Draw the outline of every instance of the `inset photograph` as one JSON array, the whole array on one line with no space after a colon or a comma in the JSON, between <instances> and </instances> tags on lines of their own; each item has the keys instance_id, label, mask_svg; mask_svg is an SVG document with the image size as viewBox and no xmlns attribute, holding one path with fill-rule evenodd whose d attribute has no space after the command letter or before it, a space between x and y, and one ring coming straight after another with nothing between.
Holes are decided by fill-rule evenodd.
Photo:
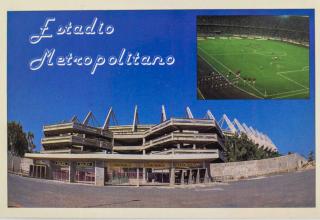
<instances>
[{"instance_id":1,"label":"inset photograph","mask_svg":"<svg viewBox=\"0 0 320 220\"><path fill-rule=\"evenodd\" d=\"M305 99L309 98L310 89L309 84L309 16L298 16L283 15L279 16L197 16L197 99Z\"/></svg>"}]
</instances>

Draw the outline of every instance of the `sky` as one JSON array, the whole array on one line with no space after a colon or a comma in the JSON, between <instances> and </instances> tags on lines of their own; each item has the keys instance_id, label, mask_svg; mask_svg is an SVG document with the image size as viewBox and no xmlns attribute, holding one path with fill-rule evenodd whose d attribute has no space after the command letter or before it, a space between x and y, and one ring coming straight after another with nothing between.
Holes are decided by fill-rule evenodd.
<instances>
[{"instance_id":1,"label":"sky","mask_svg":"<svg viewBox=\"0 0 320 220\"><path fill-rule=\"evenodd\" d=\"M119 124L132 124L134 107L138 104L139 123L158 124L160 120L161 105L165 105L168 117L185 117L185 107L190 106L194 116L200 118L204 117L206 110L210 109L218 120L225 113L231 119L236 118L268 135L279 148L280 153L285 154L289 151L306 155L315 148L314 59L314 25L313 10L172 10L168 11L70 11L8 12L8 64L7 68L8 90L8 121L19 121L23 126L25 131L32 131L35 135L35 143L40 150L43 126L71 119L74 114L82 121L89 111L93 112L99 124L102 125L109 108L112 106ZM196 100L196 15L226 15L228 14L290 15L310 15L310 99L291 100ZM171 55L175 60L172 65L137 66L117 65L108 65L108 57L113 56L118 57L123 47L128 52L152 56L158 55L164 57ZM111 25L114 29L113 34L77 35L56 35L58 28L71 22L75 25L91 25L95 17L106 26ZM90 73L93 65L87 66L68 65L58 66L56 62L58 56L67 56L70 52L75 56L91 56L94 62L98 55L106 57L106 64L97 67L94 75ZM30 62L40 58L46 49L55 50L51 66L46 62L37 70L30 70ZM55 18L49 24L45 34L53 36L50 38L42 38L36 45L29 42L30 37L40 33L40 27L44 25L46 18Z\"/></svg>"}]
</instances>

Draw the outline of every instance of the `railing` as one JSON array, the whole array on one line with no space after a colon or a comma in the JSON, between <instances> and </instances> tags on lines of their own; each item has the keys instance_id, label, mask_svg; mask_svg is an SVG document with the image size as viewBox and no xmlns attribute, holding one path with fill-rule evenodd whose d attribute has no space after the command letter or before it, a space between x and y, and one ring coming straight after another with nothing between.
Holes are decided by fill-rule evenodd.
<instances>
[{"instance_id":1,"label":"railing","mask_svg":"<svg viewBox=\"0 0 320 220\"><path fill-rule=\"evenodd\" d=\"M213 120L209 119L190 119L176 118L172 118L168 120L152 127L144 133L147 135L161 128L167 127L169 125L173 125L178 123L183 124L192 124L211 125L217 127L218 127L216 123Z\"/></svg>"},{"instance_id":2,"label":"railing","mask_svg":"<svg viewBox=\"0 0 320 220\"><path fill-rule=\"evenodd\" d=\"M131 150L141 151L143 150L143 146L141 145L137 146L113 146L113 150L117 151L120 150L126 151Z\"/></svg>"},{"instance_id":3,"label":"railing","mask_svg":"<svg viewBox=\"0 0 320 220\"><path fill-rule=\"evenodd\" d=\"M170 119L174 122L179 123L194 123L209 124L213 124L213 120L211 119L185 119L175 118Z\"/></svg>"},{"instance_id":4,"label":"railing","mask_svg":"<svg viewBox=\"0 0 320 220\"><path fill-rule=\"evenodd\" d=\"M114 149L119 150L123 149L134 150L141 150L149 148L153 146L154 146L166 143L170 141L194 141L213 142L217 142L222 146L224 145L223 144L219 137L215 134L208 134L188 133L180 133L172 132L172 133L165 135L149 141L144 144L145 145L139 146L114 146Z\"/></svg>"},{"instance_id":5,"label":"railing","mask_svg":"<svg viewBox=\"0 0 320 220\"><path fill-rule=\"evenodd\" d=\"M117 132L113 134L114 138L118 138L125 137L129 135L131 139L132 138L143 138L144 136L144 132Z\"/></svg>"},{"instance_id":6,"label":"railing","mask_svg":"<svg viewBox=\"0 0 320 220\"><path fill-rule=\"evenodd\" d=\"M149 133L153 132L153 131L158 129L159 128L165 127L165 126L169 125L172 121L172 119L165 121L159 124L152 127L147 131L145 132L146 134Z\"/></svg>"},{"instance_id":7,"label":"railing","mask_svg":"<svg viewBox=\"0 0 320 220\"><path fill-rule=\"evenodd\" d=\"M47 125L43 126L43 129L57 128L65 126L71 126L75 123L73 122L61 122L63 123L58 123L50 125Z\"/></svg>"},{"instance_id":8,"label":"railing","mask_svg":"<svg viewBox=\"0 0 320 220\"><path fill-rule=\"evenodd\" d=\"M172 132L171 134L165 135L147 142L145 143L144 148L147 148L155 145L173 140L193 140L191 141L201 140L210 142L213 141L218 141L218 137L217 134L207 134L189 133L176 133Z\"/></svg>"},{"instance_id":9,"label":"railing","mask_svg":"<svg viewBox=\"0 0 320 220\"><path fill-rule=\"evenodd\" d=\"M90 127L92 126L85 125L78 123L72 122L68 122L70 123L58 123L60 124L49 125L43 126L43 130L44 132L52 130L72 129L80 130L86 132L103 136L111 138L112 137L112 133L109 131L104 130L100 128Z\"/></svg>"},{"instance_id":10,"label":"railing","mask_svg":"<svg viewBox=\"0 0 320 220\"><path fill-rule=\"evenodd\" d=\"M66 136L61 136L49 137L43 138L41 139L41 143L44 144L47 142L51 142L49 143L56 141L72 141L72 136L70 135Z\"/></svg>"},{"instance_id":11,"label":"railing","mask_svg":"<svg viewBox=\"0 0 320 220\"><path fill-rule=\"evenodd\" d=\"M190 139L194 140L199 139L212 140L213 138L216 142L217 138L217 134L210 134L194 133L172 133L174 138L179 138Z\"/></svg>"},{"instance_id":12,"label":"railing","mask_svg":"<svg viewBox=\"0 0 320 220\"><path fill-rule=\"evenodd\" d=\"M192 125L192 124L201 126L202 125L211 125L214 127L218 128L218 130L222 133L221 129L219 127L215 121L207 119L192 119L176 118L173 118L154 126L149 129L145 131L134 132L130 131L126 131L114 132L116 136L117 135L127 135L146 136L156 131L166 127L170 125L178 124L183 125ZM45 132L50 130L69 129L75 129L90 133L97 134L107 137L111 138L113 134L109 131L107 131L102 129L80 124L80 123L71 122L69 123L63 123L43 126L43 129Z\"/></svg>"},{"instance_id":13,"label":"railing","mask_svg":"<svg viewBox=\"0 0 320 220\"><path fill-rule=\"evenodd\" d=\"M173 138L173 133L170 133L172 134L162 136L158 138L152 140L145 143L144 146L145 148L149 147L153 145L157 145L155 144L169 140L172 140Z\"/></svg>"},{"instance_id":14,"label":"railing","mask_svg":"<svg viewBox=\"0 0 320 220\"><path fill-rule=\"evenodd\" d=\"M202 154L200 153L213 154L219 154L220 156L220 151L217 149L180 149L174 148L172 149L163 151L151 152L151 154L160 155L168 154L183 153L197 153Z\"/></svg>"},{"instance_id":15,"label":"railing","mask_svg":"<svg viewBox=\"0 0 320 220\"><path fill-rule=\"evenodd\" d=\"M61 142L67 142L71 144L77 144L87 146L93 146L103 148L112 148L112 147L111 143L104 141L94 139L84 138L80 136L73 135L69 135L67 136L60 136L43 138L42 137L41 142L43 145L48 144L53 144Z\"/></svg>"}]
</instances>

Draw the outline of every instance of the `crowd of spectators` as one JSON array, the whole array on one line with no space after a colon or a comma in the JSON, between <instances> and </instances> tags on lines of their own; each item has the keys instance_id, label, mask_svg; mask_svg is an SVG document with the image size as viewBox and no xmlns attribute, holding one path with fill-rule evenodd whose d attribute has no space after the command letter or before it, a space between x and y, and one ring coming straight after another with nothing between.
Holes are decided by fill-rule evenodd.
<instances>
[{"instance_id":1,"label":"crowd of spectators","mask_svg":"<svg viewBox=\"0 0 320 220\"><path fill-rule=\"evenodd\" d=\"M223 36L234 35L247 35L264 37L277 38L285 40L289 40L301 43L309 43L309 17L305 16L264 16L259 16L197 16L197 30L198 36L215 36L219 35Z\"/></svg>"}]
</instances>

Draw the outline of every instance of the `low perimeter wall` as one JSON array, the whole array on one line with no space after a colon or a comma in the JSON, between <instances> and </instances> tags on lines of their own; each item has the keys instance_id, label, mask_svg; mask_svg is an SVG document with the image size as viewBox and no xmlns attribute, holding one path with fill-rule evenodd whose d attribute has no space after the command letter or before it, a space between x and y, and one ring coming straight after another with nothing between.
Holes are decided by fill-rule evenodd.
<instances>
[{"instance_id":1,"label":"low perimeter wall","mask_svg":"<svg viewBox=\"0 0 320 220\"><path fill-rule=\"evenodd\" d=\"M293 171L301 168L303 164L307 162L306 159L298 154L289 154L291 155L282 156L274 158L267 159L246 161L238 162L220 163L216 163L210 164L210 170L211 176L214 181L224 181L240 179L244 179L249 177L260 176L270 174L285 172Z\"/></svg>"},{"instance_id":2,"label":"low perimeter wall","mask_svg":"<svg viewBox=\"0 0 320 220\"><path fill-rule=\"evenodd\" d=\"M9 172L11 172L24 175L29 175L29 169L31 164L33 164L33 160L32 159L17 157L19 156L10 156L8 153L7 162L7 168Z\"/></svg>"}]
</instances>

